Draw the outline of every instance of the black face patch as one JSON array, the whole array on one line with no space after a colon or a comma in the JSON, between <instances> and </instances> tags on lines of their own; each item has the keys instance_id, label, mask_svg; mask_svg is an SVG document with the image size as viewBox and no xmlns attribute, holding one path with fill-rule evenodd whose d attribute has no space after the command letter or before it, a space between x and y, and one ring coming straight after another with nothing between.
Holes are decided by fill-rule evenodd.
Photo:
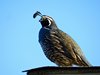
<instances>
[{"instance_id":1,"label":"black face patch","mask_svg":"<svg viewBox=\"0 0 100 75\"><path fill-rule=\"evenodd\" d=\"M43 21L41 21L42 28L43 27L45 27L49 25L49 21L47 19Z\"/></svg>"}]
</instances>

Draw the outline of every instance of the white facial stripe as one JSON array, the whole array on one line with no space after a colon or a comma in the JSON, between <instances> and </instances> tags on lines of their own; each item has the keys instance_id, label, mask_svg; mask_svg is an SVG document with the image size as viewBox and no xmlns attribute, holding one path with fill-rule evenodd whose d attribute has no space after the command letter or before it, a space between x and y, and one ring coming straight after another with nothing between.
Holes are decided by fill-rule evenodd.
<instances>
[{"instance_id":1,"label":"white facial stripe","mask_svg":"<svg viewBox=\"0 0 100 75\"><path fill-rule=\"evenodd\" d=\"M53 19L47 16L46 16L49 20L53 21Z\"/></svg>"},{"instance_id":2,"label":"white facial stripe","mask_svg":"<svg viewBox=\"0 0 100 75\"><path fill-rule=\"evenodd\" d=\"M53 19L47 16L45 17L47 18L49 22L49 27L51 25L51 21L53 21Z\"/></svg>"},{"instance_id":3,"label":"white facial stripe","mask_svg":"<svg viewBox=\"0 0 100 75\"><path fill-rule=\"evenodd\" d=\"M49 23L49 27L51 25L51 21L52 20L48 19Z\"/></svg>"}]
</instances>

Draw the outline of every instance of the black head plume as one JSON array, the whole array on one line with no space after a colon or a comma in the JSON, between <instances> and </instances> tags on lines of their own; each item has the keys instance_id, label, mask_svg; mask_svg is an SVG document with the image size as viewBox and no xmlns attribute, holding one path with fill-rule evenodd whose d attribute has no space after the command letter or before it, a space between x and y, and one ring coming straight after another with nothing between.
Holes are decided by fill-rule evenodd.
<instances>
[{"instance_id":1,"label":"black head plume","mask_svg":"<svg viewBox=\"0 0 100 75\"><path fill-rule=\"evenodd\" d=\"M36 16L40 16L42 18L38 21L41 23L42 27L46 27L47 29L47 27L52 28L57 28L57 27L53 19L54 18L50 18L52 17L46 15L42 15L39 11L37 11L33 14L33 18L36 18Z\"/></svg>"},{"instance_id":2,"label":"black head plume","mask_svg":"<svg viewBox=\"0 0 100 75\"><path fill-rule=\"evenodd\" d=\"M43 16L38 10L35 14L34 12L33 18L36 18L37 14L38 15L42 17Z\"/></svg>"}]
</instances>

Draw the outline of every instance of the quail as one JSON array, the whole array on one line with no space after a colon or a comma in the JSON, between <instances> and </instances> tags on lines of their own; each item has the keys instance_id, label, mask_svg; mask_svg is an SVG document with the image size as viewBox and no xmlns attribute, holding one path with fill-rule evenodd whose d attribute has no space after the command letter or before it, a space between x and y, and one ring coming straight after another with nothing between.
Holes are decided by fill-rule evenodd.
<instances>
[{"instance_id":1,"label":"quail","mask_svg":"<svg viewBox=\"0 0 100 75\"><path fill-rule=\"evenodd\" d=\"M53 62L60 67L66 67L75 65L77 66L86 67L90 67L91 65L86 59L81 49L78 45L69 35L65 33L57 27L56 23L55 22L52 17L46 15L42 15L38 10L33 16L33 18L36 18L36 16L40 16L42 18L38 21L41 23L42 27L39 32L39 42L42 48L44 53L49 60Z\"/></svg>"}]
</instances>

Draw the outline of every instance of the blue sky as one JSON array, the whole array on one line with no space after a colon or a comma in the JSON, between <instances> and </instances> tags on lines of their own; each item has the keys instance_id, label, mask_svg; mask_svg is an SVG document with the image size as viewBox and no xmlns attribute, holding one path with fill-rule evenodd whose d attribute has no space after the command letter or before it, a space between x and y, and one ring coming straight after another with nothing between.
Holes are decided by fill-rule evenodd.
<instances>
[{"instance_id":1,"label":"blue sky","mask_svg":"<svg viewBox=\"0 0 100 75\"><path fill-rule=\"evenodd\" d=\"M24 75L26 74L21 72L22 71L28 69L44 66L55 66L55 64L49 61L45 56L38 42L38 33L41 27L40 23L37 21L41 18L39 17L38 17L35 19L32 18L34 12L35 13L38 9L42 14L52 16L56 22L56 23L60 29L67 33L78 43L85 55L88 60L91 64L95 66L99 66L100 64L100 48L99 50L100 44L100 0L47 0L49 1L45 0L1 0L0 3L0 37L0 75Z\"/></svg>"}]
</instances>

